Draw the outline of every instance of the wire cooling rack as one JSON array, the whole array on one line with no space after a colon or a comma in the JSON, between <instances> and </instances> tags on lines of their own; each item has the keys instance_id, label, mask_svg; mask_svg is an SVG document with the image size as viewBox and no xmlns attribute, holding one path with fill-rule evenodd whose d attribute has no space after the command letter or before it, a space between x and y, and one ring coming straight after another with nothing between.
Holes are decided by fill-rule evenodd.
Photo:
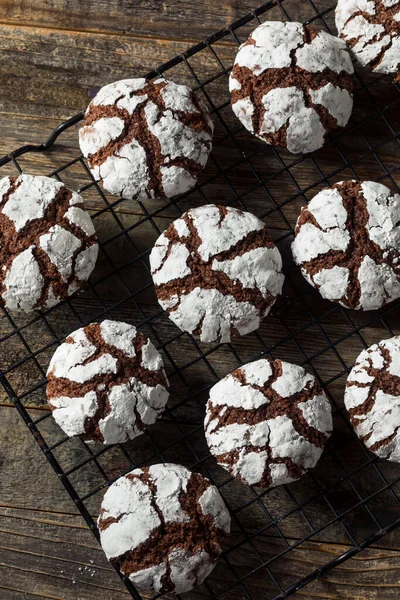
<instances>
[{"instance_id":1,"label":"wire cooling rack","mask_svg":"<svg viewBox=\"0 0 400 600\"><path fill-rule=\"evenodd\" d=\"M1 176L26 170L53 175L84 194L102 243L98 265L85 291L49 310L27 317L12 315L3 309L0 343L3 386L97 539L98 533L94 519L107 484L134 467L164 461L180 462L210 478L219 488L231 512L233 530L221 558L212 575L190 597L282 600L354 555L400 525L400 467L371 456L353 434L345 414L342 397L347 374L360 351L371 343L400 332L399 302L381 311L362 314L323 301L301 276L291 260L290 245L299 208L323 187L344 179L376 179L397 190L399 153L398 144L400 89L391 78L357 73L354 116L347 130L331 138L323 150L301 158L273 148L250 136L234 117L229 106L228 75L238 46L258 23L266 19L299 20L333 32L333 7L326 2L285 0L268 3L149 74L192 85L208 102L216 125L214 148L206 170L195 189L174 203L133 203L110 196L93 180L77 148L77 124L83 113L60 125L43 145L22 147L0 160ZM148 258L151 247L162 230L189 207L214 202L242 207L265 219L283 255L286 278L284 292L260 330L230 344L212 346L202 344L176 328L157 305L149 273ZM334 408L335 431L318 466L298 482L266 492L244 486L218 467L207 450L202 427L207 390L216 380L239 365L264 354L296 362L314 372L328 393ZM151 336L163 353L172 388L171 400L164 417L142 436L123 446L88 446L79 439L66 439L46 410L39 419L37 407L45 407L45 370L58 343L75 328L104 317L130 321ZM141 598L128 579L121 577L134 598ZM321 542L329 542L329 554L321 550Z\"/></svg>"}]
</instances>

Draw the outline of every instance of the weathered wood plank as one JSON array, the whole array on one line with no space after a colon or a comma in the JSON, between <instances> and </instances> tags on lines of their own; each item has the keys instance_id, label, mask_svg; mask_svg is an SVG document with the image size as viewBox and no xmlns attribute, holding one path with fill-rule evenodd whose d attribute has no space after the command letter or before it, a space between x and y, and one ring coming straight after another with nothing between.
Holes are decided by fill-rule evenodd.
<instances>
[{"instance_id":1,"label":"weathered wood plank","mask_svg":"<svg viewBox=\"0 0 400 600\"><path fill-rule=\"evenodd\" d=\"M100 600L128 597L112 568L108 563L89 530L82 526L80 517L46 512L0 508L0 563L2 598L9 600L22 597L26 577L33 583L29 590L34 598L83 599L92 598L94 593ZM329 599L345 597L354 600L364 599L373 600L384 597L390 600L397 597L399 565L397 559L398 548L392 549L377 547L368 550L302 590L298 595L306 600L314 598ZM297 578L347 550L347 545L318 542L306 542L298 549L272 563L271 571L282 586L288 585ZM267 574L261 570L257 574L246 579L245 583L254 598L272 595L274 589ZM250 546L230 555L230 560L237 575L246 575L256 563ZM257 542L257 550L261 558L265 560L282 550L278 538L260 536ZM228 573L221 562L207 581L213 590L232 581L234 576ZM201 588L186 597L192 599L205 597L205 590ZM242 597L240 587L233 587L228 596L235 599ZM218 583L218 578L223 572L226 576ZM294 543L296 538L291 538L289 542Z\"/></svg>"},{"instance_id":2,"label":"weathered wood plank","mask_svg":"<svg viewBox=\"0 0 400 600\"><path fill-rule=\"evenodd\" d=\"M279 535L275 527L271 527L264 511L264 503L273 518L278 519L280 532L288 538L307 536L322 528L312 539L347 544L349 538L340 523L332 523L335 515L320 495L314 476L325 489L330 506L339 513L357 504L358 499L348 482L330 487L334 481L357 468L362 470L352 478L353 484L363 497L385 486L383 480L373 467L365 466L367 457L337 418L335 433L322 460L312 474L291 485L290 489L296 501L281 488L272 491L255 503L252 490L237 481L228 479L227 474L210 459L201 426L203 414L202 407L189 402L183 411L173 413L180 423L179 427L167 417L150 428L151 436L145 435L124 445L131 460L130 464L119 447L110 447L99 459L99 464L110 479L132 468L132 464L167 461L180 462L198 469L205 469L222 485L221 489L232 510L238 509L248 502L248 507L236 513L232 531L238 533L243 526L250 532L263 527L268 538ZM76 512L74 506L15 410L9 407L0 407L2 467L0 506L72 513ZM68 477L79 495L93 494L84 504L94 517L98 511L103 492L100 488L105 482L96 465L90 458L83 442L75 438L64 442L54 450L54 455L65 472L74 469ZM363 508L352 512L343 518L346 526L361 540L377 531L377 524ZM387 493L370 502L370 508L383 526L400 516L398 503ZM63 441L64 436L50 416L39 424L39 430L49 445ZM379 466L389 483L399 476L399 465L380 461ZM185 432L195 454L179 438ZM30 408L30 413L34 419L44 413ZM303 512L298 508L299 504L304 506ZM101 450L100 445L92 450Z\"/></svg>"},{"instance_id":3,"label":"weathered wood plank","mask_svg":"<svg viewBox=\"0 0 400 600\"><path fill-rule=\"evenodd\" d=\"M124 37L141 35L167 39L174 38L186 40L190 42L201 39L225 27L255 9L260 3L253 0L244 0L239 3L234 0L224 0L218 3L205 0L200 5L186 0L169 0L165 2L158 0L142 0L133 3L128 0L121 0L118 4L104 0L67 0L56 0L50 3L45 0L30 0L22 3L17 0L3 0L0 6L0 21L9 24L22 24L30 26L37 26L95 32L102 32L103 34L118 33ZM315 17L315 10L306 2L293 3L285 1L285 7L293 20L305 20ZM276 7L267 13L269 19L282 19L282 12ZM332 0L322 0L317 3L320 11L332 6Z\"/></svg>"},{"instance_id":4,"label":"weathered wood plank","mask_svg":"<svg viewBox=\"0 0 400 600\"><path fill-rule=\"evenodd\" d=\"M141 76L186 50L189 44L184 41L151 40L129 37L95 35L82 32L68 32L48 29L0 25L0 49L2 53L2 62L0 70L0 80L3 90L0 107L3 112L25 114L39 114L44 117L66 117L85 108L95 88L118 79ZM209 50L205 49L189 61L202 81L214 76L222 69ZM195 85L189 68L183 62L169 71L170 78ZM230 65L237 49L235 42L219 44L218 55L223 64ZM12 103L17 96L18 104Z\"/></svg>"}]
</instances>

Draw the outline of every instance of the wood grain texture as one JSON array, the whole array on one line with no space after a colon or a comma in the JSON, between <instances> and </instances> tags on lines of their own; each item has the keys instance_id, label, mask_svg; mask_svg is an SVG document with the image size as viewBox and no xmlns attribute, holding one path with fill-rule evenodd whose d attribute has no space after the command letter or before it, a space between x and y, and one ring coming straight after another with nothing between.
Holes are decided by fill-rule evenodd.
<instances>
[{"instance_id":1,"label":"wood grain texture","mask_svg":"<svg viewBox=\"0 0 400 600\"><path fill-rule=\"evenodd\" d=\"M33 598L76 600L90 600L93 596L101 600L115 600L129 597L93 537L62 488L49 465L13 408L0 408L0 451L2 459L0 495L0 595L6 600ZM385 538L374 548L367 550L298 593L305 600L314 598L327 599L376 600L397 598L399 573L398 556L398 536L392 535ZM345 552L349 545L316 538L272 564L271 570L282 585L289 582ZM246 546L230 555L230 559L238 574L245 575L257 564L252 547ZM282 551L282 545L275 531L257 538L256 549L264 559ZM245 581L255 598L265 598L274 591L268 577L259 573ZM226 585L229 579L221 563L210 578L210 585L217 587L222 574ZM269 494L268 507L272 513L279 508L277 497ZM296 530L293 519L291 527L287 533L290 543L296 543ZM204 588L186 596L189 598L205 598ZM241 598L240 588L233 588L228 597ZM232 540L240 534L234 532Z\"/></svg>"},{"instance_id":2,"label":"wood grain texture","mask_svg":"<svg viewBox=\"0 0 400 600\"><path fill-rule=\"evenodd\" d=\"M100 32L104 34L116 33L123 37L139 35L150 37L169 39L173 38L192 42L197 41L225 27L258 7L260 3L253 0L226 0L216 3L211 0L204 0L201 4L183 0L141 0L134 2L123 0L111 2L104 0L54 0L50 3L45 0L29 0L22 3L18 0L2 0L0 8L0 20L8 24L20 24L78 31ZM305 3L298 2L287 7L292 19L304 20L315 15L314 11L310 10ZM318 1L319 9L323 10L332 5L330 0ZM282 12L278 9L270 13L272 18L282 18Z\"/></svg>"},{"instance_id":3,"label":"wood grain texture","mask_svg":"<svg viewBox=\"0 0 400 600\"><path fill-rule=\"evenodd\" d=\"M214 592L243 575L254 600L265 600L277 593L265 569L248 576L260 560L269 560L284 550L283 535L293 550L270 564L271 573L284 588L350 548L347 529L360 541L378 528L372 513L382 526L400 516L397 500L388 492L370 500L368 508L344 513L343 524L329 522L367 495L400 476L400 466L381 462L376 466L366 464L367 456L355 442L340 414L347 371L364 345L357 335L343 341L355 325L368 345L389 335L379 316L348 313L346 319L339 309L325 314L332 306L318 297L292 266L289 237L279 243L287 272L306 302L286 303L297 293L289 283L270 317L259 330L273 357L304 363L318 375L336 406L335 431L323 460L313 474L290 486L290 493L275 489L255 502L252 490L228 479L208 456L201 427L207 386L242 362L256 358L264 349L255 333L235 342L236 357L225 344L214 350L201 345L209 360L210 370L187 335L177 336L177 329L158 308L147 270L147 251L158 235L181 211L209 200L236 206L243 200L247 209L266 219L273 237L279 240L295 222L301 205L323 186L350 177L381 179L385 173L377 158L393 171L398 165L398 142L387 142L374 154L368 148L391 134L376 110L394 103L398 93L388 77L366 93L357 87L353 125L359 125L355 133L340 142L340 152L329 146L298 164L290 154L275 152L241 130L228 105L227 75L207 48L189 60L213 107L221 107L222 122L215 115L216 131L213 156L200 180L200 188L170 207L151 202L145 208L158 212L150 223L136 202L119 202L115 207L115 217L103 211L107 204L95 186L82 193L106 250L101 256L92 279L94 287L72 301L74 312L62 305L48 314L51 331L41 318L31 326L27 317L15 316L15 323L22 331L8 337L0 366L34 419L47 414L44 373L58 340L115 302L123 301L109 316L140 325L145 317L152 317L151 325L142 328L158 345L169 344L164 356L173 391L168 414L145 435L125 445L127 456L118 448L110 448L98 462L111 479L130 468L127 455L133 462L171 460L210 472L222 485L222 491L235 516L230 546L243 539L243 527L250 533L269 523L266 511L275 522L250 543L229 553L234 572L224 566L223 558L208 581ZM179 0L1 0L0 5L0 119L2 155L23 144L43 142L58 123L85 108L96 88L119 78L141 76L256 7L254 0L193 3ZM0 599L113 600L129 597L23 422L2 389L0 395ZM393 534L297 593L306 600L393 600L399 597L399 532ZM81 495L95 492L105 482L80 439L62 442L53 453L65 471L83 465L68 477ZM79 155L76 126L63 134L49 152L21 157L21 167L30 173L47 174ZM315 19L315 10L309 1L287 0L281 4L293 20ZM65 183L76 190L89 183L82 164L78 162L59 174ZM213 45L224 68L229 69L238 47L232 35ZM50 416L38 425L48 445L65 439ZM184 62L167 73L172 80L197 86ZM100 488L85 504L95 518L103 492ZM395 333L400 333L399 308L393 309L387 321ZM387 108L384 114L398 131L400 124L399 112ZM222 596L227 600L245 598L238 584ZM13 332L9 320L0 318L0 333L3 337ZM332 482L358 468L351 480L329 488ZM190 600L207 597L203 586L186 596ZM314 7L323 11L333 4L331 0L314 0ZM270 19L284 18L278 5L267 14ZM238 32L242 42L254 26L254 21ZM237 132L237 143L226 137L226 127ZM195 392L198 400L180 406L180 402ZM319 532L297 547L297 543L313 529ZM319 491L318 485L326 487L326 496L310 500ZM242 162L242 151L251 156L251 165ZM122 271L119 277L113 274L110 261ZM178 441L185 434L193 450ZM127 297L134 291L140 309ZM396 173L384 183L400 183ZM325 21L333 27L333 15L329 12ZM9 165L0 174L16 173ZM345 168L344 155L355 167ZM317 18L313 25L323 28L324 22ZM129 236L121 233L121 226L130 229ZM29 358L26 343L36 356Z\"/></svg>"}]
</instances>

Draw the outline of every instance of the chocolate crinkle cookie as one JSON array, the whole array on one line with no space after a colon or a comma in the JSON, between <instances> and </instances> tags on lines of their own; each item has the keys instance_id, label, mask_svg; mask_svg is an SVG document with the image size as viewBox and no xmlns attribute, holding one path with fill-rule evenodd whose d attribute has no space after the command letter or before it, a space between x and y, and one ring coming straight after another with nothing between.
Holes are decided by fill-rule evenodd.
<instances>
[{"instance_id":1,"label":"chocolate crinkle cookie","mask_svg":"<svg viewBox=\"0 0 400 600\"><path fill-rule=\"evenodd\" d=\"M85 210L82 197L68 189L60 182L48 177L23 174L17 177L6 177L0 180L0 287L2 304L11 311L25 312L53 306L80 288L90 275L95 265L98 253L98 246L92 220Z\"/></svg>"},{"instance_id":2,"label":"chocolate crinkle cookie","mask_svg":"<svg viewBox=\"0 0 400 600\"><path fill-rule=\"evenodd\" d=\"M279 360L262 359L245 365L228 375L211 388L206 410L205 433L210 450L220 465L249 485L257 485L268 488L295 481L317 464L332 430L332 417L330 403L313 375L307 373L302 367Z\"/></svg>"},{"instance_id":3,"label":"chocolate crinkle cookie","mask_svg":"<svg viewBox=\"0 0 400 600\"><path fill-rule=\"evenodd\" d=\"M163 411L169 396L167 379L163 367L162 357L150 341L133 326L123 322L107 320L100 323L93 323L72 333L53 355L48 370L47 398L56 422L69 437L81 435L85 441L97 441L107 444L121 443L139 436L149 424L153 424Z\"/></svg>"},{"instance_id":4,"label":"chocolate crinkle cookie","mask_svg":"<svg viewBox=\"0 0 400 600\"><path fill-rule=\"evenodd\" d=\"M230 516L217 488L202 476L176 464L158 464L148 467L137 469L118 479L107 491L102 501L98 523L102 547L108 559L140 589L160 593L170 592L183 593L198 585L210 574L221 552L220 541L230 530Z\"/></svg>"},{"instance_id":5,"label":"chocolate crinkle cookie","mask_svg":"<svg viewBox=\"0 0 400 600\"><path fill-rule=\"evenodd\" d=\"M350 418L351 423L357 435L370 451L383 458L400 463L400 337L396 336L392 338L373 345L361 353L349 375L346 386L344 402Z\"/></svg>"},{"instance_id":6,"label":"chocolate crinkle cookie","mask_svg":"<svg viewBox=\"0 0 400 600\"><path fill-rule=\"evenodd\" d=\"M107 85L101 89L89 105L85 115L84 124L79 133L81 151L88 161L91 172L96 180L102 180L105 189L124 198L144 201L155 198L171 197L184 193L195 185L199 172L205 167L212 145L213 124L206 108L189 87L160 79L152 81L141 78L123 80Z\"/></svg>"},{"instance_id":7,"label":"chocolate crinkle cookie","mask_svg":"<svg viewBox=\"0 0 400 600\"><path fill-rule=\"evenodd\" d=\"M354 70L349 53L343 41L323 31L319 32L299 23L290 22L286 23L270 21L264 23L255 29L247 41L239 48L228 84L232 95L232 109L246 128L269 144L285 148L294 154L312 152L322 146L329 131L346 125L351 115L353 104L352 92L353 88L352 75Z\"/></svg>"},{"instance_id":8,"label":"chocolate crinkle cookie","mask_svg":"<svg viewBox=\"0 0 400 600\"><path fill-rule=\"evenodd\" d=\"M307 206L303 207L296 226L296 236L292 246L292 251L295 262L301 266L302 273L309 283L318 289L322 297L339 303L346 308L369 310L377 309L400 296L400 196L392 193L386 186L373 182L348 181L339 183L318 193Z\"/></svg>"},{"instance_id":9,"label":"chocolate crinkle cookie","mask_svg":"<svg viewBox=\"0 0 400 600\"><path fill-rule=\"evenodd\" d=\"M355 59L360 65L367 67L377 73L398 73L400 64L400 0L338 0L335 16L337 29L341 38L345 40Z\"/></svg>"},{"instance_id":10,"label":"chocolate crinkle cookie","mask_svg":"<svg viewBox=\"0 0 400 600\"><path fill-rule=\"evenodd\" d=\"M283 281L281 254L269 237L265 224L252 214L230 207L207 205L187 211L180 219L173 222L158 239L150 255L150 265L157 296L162 308L168 312L170 318L180 329L198 335L203 342L228 342L234 337L246 334L258 328L262 318L267 315L282 289Z\"/></svg>"}]
</instances>

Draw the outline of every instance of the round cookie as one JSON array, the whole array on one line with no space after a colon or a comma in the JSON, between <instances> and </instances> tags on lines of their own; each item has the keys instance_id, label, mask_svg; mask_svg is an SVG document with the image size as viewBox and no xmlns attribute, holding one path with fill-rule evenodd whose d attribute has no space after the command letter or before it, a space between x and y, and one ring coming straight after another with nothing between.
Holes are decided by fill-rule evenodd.
<instances>
[{"instance_id":1,"label":"round cookie","mask_svg":"<svg viewBox=\"0 0 400 600\"><path fill-rule=\"evenodd\" d=\"M336 24L340 36L347 44L355 60L361 65L369 68L377 73L397 73L400 65L400 0L338 0L335 14Z\"/></svg>"},{"instance_id":2,"label":"round cookie","mask_svg":"<svg viewBox=\"0 0 400 600\"><path fill-rule=\"evenodd\" d=\"M344 401L352 425L357 435L369 450L378 456L396 462L400 462L400 337L396 336L390 339L384 340L362 351L349 375L346 386Z\"/></svg>"},{"instance_id":3,"label":"round cookie","mask_svg":"<svg viewBox=\"0 0 400 600\"><path fill-rule=\"evenodd\" d=\"M302 367L279 360L271 360L264 358L236 369L211 388L206 410L205 433L208 446L220 465L247 484L265 487L273 487L297 480L308 470L317 464L332 430L332 417L330 403L313 375L306 372Z\"/></svg>"},{"instance_id":4,"label":"round cookie","mask_svg":"<svg viewBox=\"0 0 400 600\"><path fill-rule=\"evenodd\" d=\"M79 131L79 142L82 153L88 160L91 173L96 180L102 180L105 189L124 198L142 201L164 197L170 198L186 192L195 185L199 172L205 167L212 145L213 124L206 108L189 87L160 79L152 81L141 78L124 80L103 86L86 110L84 124Z\"/></svg>"},{"instance_id":5,"label":"round cookie","mask_svg":"<svg viewBox=\"0 0 400 600\"><path fill-rule=\"evenodd\" d=\"M318 289L323 298L337 302L346 308L369 310L377 309L400 296L400 196L392 193L386 186L373 182L348 181L339 183L318 193L302 210L296 226L296 236L292 245L292 251L295 262L301 266L302 273L309 283Z\"/></svg>"},{"instance_id":6,"label":"round cookie","mask_svg":"<svg viewBox=\"0 0 400 600\"><path fill-rule=\"evenodd\" d=\"M247 129L269 144L285 148L295 154L313 152L322 146L329 131L346 125L351 115L353 104L352 92L353 84L351 75L354 71L348 51L343 41L323 31L319 32L299 23L268 21L257 27L238 51L230 77L229 86L233 111Z\"/></svg>"},{"instance_id":7,"label":"round cookie","mask_svg":"<svg viewBox=\"0 0 400 600\"><path fill-rule=\"evenodd\" d=\"M196 473L192 473L183 466L174 464L158 464L133 471L112 484L103 498L98 523L102 547L108 559L140 589L159 593L172 592L179 594L190 590L201 583L211 572L221 552L220 541L230 530L230 516L219 492L207 479Z\"/></svg>"},{"instance_id":8,"label":"round cookie","mask_svg":"<svg viewBox=\"0 0 400 600\"><path fill-rule=\"evenodd\" d=\"M139 435L162 414L169 396L167 379L163 367L162 357L150 341L133 326L123 322L106 320L100 323L93 323L74 332L59 346L51 359L47 373L48 383L46 391L49 404L56 422L69 437L80 435L86 441L97 441L107 444L122 443Z\"/></svg>"},{"instance_id":9,"label":"round cookie","mask_svg":"<svg viewBox=\"0 0 400 600\"><path fill-rule=\"evenodd\" d=\"M0 180L0 287L1 303L11 311L26 312L53 306L80 288L89 277L95 265L98 253L98 246L92 220L85 210L82 197L68 189L60 182L48 177L23 174L17 177L6 177Z\"/></svg>"},{"instance_id":10,"label":"round cookie","mask_svg":"<svg viewBox=\"0 0 400 600\"><path fill-rule=\"evenodd\" d=\"M268 234L266 225L252 214L230 207L207 205L188 211L173 223L158 239L150 255L150 265L157 296L161 306L180 329L196 335L204 342L228 342L234 337L246 334L258 328L262 318L268 314L277 297L281 292L284 279L281 256Z\"/></svg>"}]
</instances>

